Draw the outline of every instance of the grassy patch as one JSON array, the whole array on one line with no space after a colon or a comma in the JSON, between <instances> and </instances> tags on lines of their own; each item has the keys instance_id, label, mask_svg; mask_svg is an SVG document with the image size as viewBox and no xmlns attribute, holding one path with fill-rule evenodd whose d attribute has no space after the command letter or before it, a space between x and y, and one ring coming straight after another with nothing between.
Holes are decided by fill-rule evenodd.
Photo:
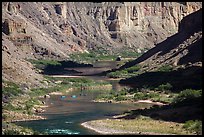
<instances>
[{"instance_id":1,"label":"grassy patch","mask_svg":"<svg viewBox=\"0 0 204 137\"><path fill-rule=\"evenodd\" d=\"M2 125L2 135L42 135L42 133L36 131L26 127L18 126L15 124L11 123L7 123L3 122Z\"/></svg>"},{"instance_id":2,"label":"grassy patch","mask_svg":"<svg viewBox=\"0 0 204 137\"><path fill-rule=\"evenodd\" d=\"M70 60L80 63L89 63L91 64L95 62L96 61L112 60L116 60L118 56L121 56L123 58L136 58L143 54L145 52L143 51L140 53L128 50L129 49L120 50L123 52L112 54L108 54L107 51L103 50L99 49L101 50L93 51L92 51L88 53L75 53L70 55Z\"/></svg>"},{"instance_id":3,"label":"grassy patch","mask_svg":"<svg viewBox=\"0 0 204 137\"><path fill-rule=\"evenodd\" d=\"M156 71L163 72L169 72L173 70L173 67L169 65L166 65L161 67Z\"/></svg>"},{"instance_id":4,"label":"grassy patch","mask_svg":"<svg viewBox=\"0 0 204 137\"><path fill-rule=\"evenodd\" d=\"M121 70L116 70L118 71L108 73L107 76L111 78L128 78L132 76L135 76L141 73L139 71L141 67L142 66L136 65L134 66L132 66L132 67Z\"/></svg>"},{"instance_id":5,"label":"grassy patch","mask_svg":"<svg viewBox=\"0 0 204 137\"><path fill-rule=\"evenodd\" d=\"M32 63L32 65L33 63L35 67L39 69L43 69L47 66L50 65L57 66L55 65L60 65L62 64L58 61L54 60L38 60L28 59L28 61Z\"/></svg>"},{"instance_id":6,"label":"grassy patch","mask_svg":"<svg viewBox=\"0 0 204 137\"><path fill-rule=\"evenodd\" d=\"M187 120L183 126L183 128L184 128L191 132L192 133L196 133L198 135L202 135L202 121L200 120L189 120L188 122Z\"/></svg>"},{"instance_id":7,"label":"grassy patch","mask_svg":"<svg viewBox=\"0 0 204 137\"><path fill-rule=\"evenodd\" d=\"M163 84L159 85L156 89L155 87L155 90L160 91L169 91L174 87L169 83L165 83L167 84Z\"/></svg>"},{"instance_id":8,"label":"grassy patch","mask_svg":"<svg viewBox=\"0 0 204 137\"><path fill-rule=\"evenodd\" d=\"M23 93L19 86L16 84L12 82L6 81L3 82L2 90L2 94L5 96L12 97L17 96Z\"/></svg>"},{"instance_id":9,"label":"grassy patch","mask_svg":"<svg viewBox=\"0 0 204 137\"><path fill-rule=\"evenodd\" d=\"M136 117L138 118L126 120L124 119L109 119L90 121L90 123L96 127L100 127L104 129L105 126L107 132L107 130L110 130L112 129L116 130L120 130L134 132L140 132L145 133L149 132L151 134L157 133L162 134L175 134L182 135L191 134L183 128L183 124L171 122L166 122L164 121L151 119L150 117L140 116Z\"/></svg>"},{"instance_id":10,"label":"grassy patch","mask_svg":"<svg viewBox=\"0 0 204 137\"><path fill-rule=\"evenodd\" d=\"M191 89L187 89L182 91L179 93L179 95L172 101L175 103L181 102L185 100L186 101L187 100L191 100L197 98L202 97L202 90L195 90Z\"/></svg>"},{"instance_id":11,"label":"grassy patch","mask_svg":"<svg viewBox=\"0 0 204 137\"><path fill-rule=\"evenodd\" d=\"M168 103L168 104L173 102L174 98L178 96L178 94L177 93L173 93L164 91L153 91L149 89L134 89L130 88L132 89L124 89L120 91L113 91L113 90L108 93L98 96L96 100L101 100L108 101L112 100L113 101L122 101L127 100L131 101L146 100L150 100L154 102L157 102Z\"/></svg>"},{"instance_id":12,"label":"grassy patch","mask_svg":"<svg viewBox=\"0 0 204 137\"><path fill-rule=\"evenodd\" d=\"M88 63L93 64L95 61L100 60L100 61L107 60L115 60L117 57L117 55L111 55L103 53L91 52L87 53L75 53L70 55L70 60L75 62L82 63Z\"/></svg>"}]
</instances>

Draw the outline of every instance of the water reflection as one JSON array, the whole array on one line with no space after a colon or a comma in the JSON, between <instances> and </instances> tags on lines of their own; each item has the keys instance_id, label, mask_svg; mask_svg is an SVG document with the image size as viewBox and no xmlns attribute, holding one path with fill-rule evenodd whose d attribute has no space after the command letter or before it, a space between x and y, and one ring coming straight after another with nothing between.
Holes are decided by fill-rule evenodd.
<instances>
[{"instance_id":1,"label":"water reflection","mask_svg":"<svg viewBox=\"0 0 204 137\"><path fill-rule=\"evenodd\" d=\"M125 103L127 104L119 103L116 104L112 103L106 103L92 102L93 99L100 94L104 93L102 92L98 92L86 91L84 92L88 95L86 96L80 96L80 91L74 91L62 96L66 96L67 97L62 100L60 95L51 95L51 97L46 102L49 106L44 113L40 114L48 118L45 120L30 121L24 122L17 122L18 125L27 126L41 132L45 132L49 134L73 134L88 135L99 134L97 133L89 130L81 126L80 123L91 120L99 119L104 118L109 118L114 115L120 114L124 112L129 110L147 107L151 106L147 104L137 104ZM75 99L71 97L73 94L77 96Z\"/></svg>"}]
</instances>

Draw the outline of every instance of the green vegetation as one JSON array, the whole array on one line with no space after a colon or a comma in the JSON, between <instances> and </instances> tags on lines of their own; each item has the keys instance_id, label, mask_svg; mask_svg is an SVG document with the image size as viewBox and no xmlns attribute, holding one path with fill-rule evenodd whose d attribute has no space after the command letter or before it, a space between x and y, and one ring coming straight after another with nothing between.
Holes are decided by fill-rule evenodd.
<instances>
[{"instance_id":1,"label":"green vegetation","mask_svg":"<svg viewBox=\"0 0 204 137\"><path fill-rule=\"evenodd\" d=\"M192 133L194 133L194 132L198 135L202 135L202 121L198 120L189 120L188 122L187 120L183 126L183 128L185 128L186 129Z\"/></svg>"},{"instance_id":2,"label":"green vegetation","mask_svg":"<svg viewBox=\"0 0 204 137\"><path fill-rule=\"evenodd\" d=\"M173 70L173 67L169 65L166 65L161 67L156 71L163 72L169 72Z\"/></svg>"},{"instance_id":3,"label":"green vegetation","mask_svg":"<svg viewBox=\"0 0 204 137\"><path fill-rule=\"evenodd\" d=\"M3 135L21 135L21 132L16 130L8 129L6 129L3 133Z\"/></svg>"},{"instance_id":4,"label":"green vegetation","mask_svg":"<svg viewBox=\"0 0 204 137\"><path fill-rule=\"evenodd\" d=\"M169 83L165 83L167 84L163 84L159 85L156 89L155 87L155 90L162 91L168 91L172 89L174 87Z\"/></svg>"},{"instance_id":5,"label":"green vegetation","mask_svg":"<svg viewBox=\"0 0 204 137\"><path fill-rule=\"evenodd\" d=\"M120 52L120 56L124 57L125 58L132 58L130 57L135 58L137 58L143 54L146 49L144 49L141 53L135 52L137 51L126 50L122 50L122 52Z\"/></svg>"},{"instance_id":6,"label":"green vegetation","mask_svg":"<svg viewBox=\"0 0 204 137\"><path fill-rule=\"evenodd\" d=\"M160 95L157 93L148 93L138 92L134 94L134 99L135 101L142 100L150 99L154 97L158 97Z\"/></svg>"},{"instance_id":7,"label":"green vegetation","mask_svg":"<svg viewBox=\"0 0 204 137\"><path fill-rule=\"evenodd\" d=\"M7 81L3 81L3 85L5 86L2 86L2 94L5 96L9 96L7 97L13 96L11 97L15 96L19 96L17 95L22 94L22 91L18 85L12 82Z\"/></svg>"},{"instance_id":8,"label":"green vegetation","mask_svg":"<svg viewBox=\"0 0 204 137\"><path fill-rule=\"evenodd\" d=\"M55 65L60 65L62 64L58 61L54 60L43 60L45 59L41 60L37 60L29 59L27 60L32 63L32 65L33 63L35 67L39 69L43 69L47 66L50 65L57 66Z\"/></svg>"},{"instance_id":9,"label":"green vegetation","mask_svg":"<svg viewBox=\"0 0 204 137\"><path fill-rule=\"evenodd\" d=\"M191 89L188 89L181 91L177 97L175 98L173 102L176 103L181 102L185 100L190 100L200 97L202 97L202 90L195 90Z\"/></svg>"},{"instance_id":10,"label":"green vegetation","mask_svg":"<svg viewBox=\"0 0 204 137\"><path fill-rule=\"evenodd\" d=\"M136 65L134 66L132 66L132 67L121 70L120 70L113 72L108 73L107 76L111 78L127 78L133 76L135 76L141 73L139 71L141 67L142 66Z\"/></svg>"},{"instance_id":11,"label":"green vegetation","mask_svg":"<svg viewBox=\"0 0 204 137\"><path fill-rule=\"evenodd\" d=\"M2 125L3 123L2 130L2 135L42 135L40 132L33 130L27 127L18 126L15 124L11 123L7 123L3 122Z\"/></svg>"},{"instance_id":12,"label":"green vegetation","mask_svg":"<svg viewBox=\"0 0 204 137\"><path fill-rule=\"evenodd\" d=\"M109 100L116 101L122 101L126 100L131 101L146 100L150 100L154 102L157 102L168 103L168 104L172 102L174 98L178 96L178 94L176 93L172 93L164 91L155 91L155 92L149 89L143 89L145 88L139 89L134 89L130 88L132 89L124 89L120 91L113 91L113 90L108 93L98 96L96 100L100 100L111 101Z\"/></svg>"},{"instance_id":13,"label":"green vegetation","mask_svg":"<svg viewBox=\"0 0 204 137\"><path fill-rule=\"evenodd\" d=\"M148 117L140 115L136 117L138 118L132 119L107 119L90 121L89 123L90 125L94 125L94 128L100 128L104 129L104 127L106 131L113 130L120 130L130 132L134 132L142 134L164 134L171 134L182 135L186 135L193 134L188 132L187 132L185 128L183 128L183 124L179 123L170 122L166 122L161 120L155 120L149 117Z\"/></svg>"},{"instance_id":14,"label":"green vegetation","mask_svg":"<svg viewBox=\"0 0 204 137\"><path fill-rule=\"evenodd\" d=\"M70 60L76 62L81 63L92 64L97 60L101 60L99 61L106 60L115 60L117 57L117 55L112 55L104 54L106 53L101 54L94 52L90 52L88 53L75 53L70 55Z\"/></svg>"},{"instance_id":15,"label":"green vegetation","mask_svg":"<svg viewBox=\"0 0 204 137\"><path fill-rule=\"evenodd\" d=\"M120 56L123 58L136 58L143 54L143 52L141 53L139 53L125 49L126 50L122 50L122 52L113 54L108 54L106 50L100 49L96 51L92 51L88 53L75 53L70 55L70 60L73 61L80 63L87 63L91 64L95 62L96 61L114 60L116 60L117 57Z\"/></svg>"},{"instance_id":16,"label":"green vegetation","mask_svg":"<svg viewBox=\"0 0 204 137\"><path fill-rule=\"evenodd\" d=\"M125 90L118 91L110 90L107 94L107 92L104 94L99 95L96 99L97 100L102 100L100 99L107 101L112 100L119 101L123 101L128 99L129 98L125 96L129 93Z\"/></svg>"},{"instance_id":17,"label":"green vegetation","mask_svg":"<svg viewBox=\"0 0 204 137\"><path fill-rule=\"evenodd\" d=\"M33 114L32 109L34 106L35 105L40 105L40 103L36 98L32 98L30 99L25 102L25 108L24 113L31 114Z\"/></svg>"}]
</instances>

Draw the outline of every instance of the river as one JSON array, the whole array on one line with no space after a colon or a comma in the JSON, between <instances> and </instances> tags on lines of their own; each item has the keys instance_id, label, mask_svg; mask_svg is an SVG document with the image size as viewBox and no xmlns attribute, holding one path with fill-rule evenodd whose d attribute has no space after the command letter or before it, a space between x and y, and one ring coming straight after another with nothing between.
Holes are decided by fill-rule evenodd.
<instances>
[{"instance_id":1,"label":"river","mask_svg":"<svg viewBox=\"0 0 204 137\"><path fill-rule=\"evenodd\" d=\"M82 123L87 121L106 118L110 118L114 115L120 114L126 111L133 110L131 109L147 108L151 106L150 104L142 103L117 103L95 102L92 101L100 94L110 94L106 91L96 91L98 92L90 91L83 91L83 95L81 91L72 91L65 94L62 99L62 95L53 95L48 99L44 100L49 107L47 107L45 112L40 114L48 119L42 120L16 122L17 125L28 127L40 132L45 132L48 134L54 134L58 135L63 134L68 135L68 134L91 135L97 135L99 134L80 125ZM112 85L113 90L118 90L121 88L118 84L117 81L113 82L114 81L109 81ZM101 76L95 77L85 76L91 78L95 80L106 80Z\"/></svg>"}]
</instances>

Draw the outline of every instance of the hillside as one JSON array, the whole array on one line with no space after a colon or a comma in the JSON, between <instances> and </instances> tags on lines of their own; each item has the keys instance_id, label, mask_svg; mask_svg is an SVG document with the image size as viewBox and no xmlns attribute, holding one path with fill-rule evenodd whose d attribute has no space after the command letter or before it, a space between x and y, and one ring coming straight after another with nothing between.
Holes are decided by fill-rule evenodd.
<instances>
[{"instance_id":1,"label":"hillside","mask_svg":"<svg viewBox=\"0 0 204 137\"><path fill-rule=\"evenodd\" d=\"M3 73L3 79L19 83L30 83L27 85L40 85L39 81L43 79L36 71L32 69L33 66L26 59L43 59L64 60L69 58L69 54L76 52L84 52L95 51L101 53L105 53L112 54L117 53L123 50L128 50L138 52L144 51L155 46L158 43L164 40L178 31L179 21L187 15L198 10L202 7L201 2L189 2L185 3L169 2L91 2L87 3L73 2L51 2L2 2L2 33ZM26 74L30 74L30 76L24 75Z\"/></svg>"},{"instance_id":2,"label":"hillside","mask_svg":"<svg viewBox=\"0 0 204 137\"><path fill-rule=\"evenodd\" d=\"M153 135L181 135L202 135L202 37L202 2L2 2L2 135L32 135L91 134L95 134L94 129L101 134L118 133Z\"/></svg>"},{"instance_id":3,"label":"hillside","mask_svg":"<svg viewBox=\"0 0 204 137\"><path fill-rule=\"evenodd\" d=\"M202 58L202 8L200 10L185 17L179 24L179 31L174 35L168 38L164 41L160 43L141 56L135 60L124 65L120 69L131 67L135 65L142 65L141 70L147 72L135 77L130 78L125 80L121 80L121 83L128 83L135 86L140 85L147 85L151 86L156 84L157 85L163 84L168 82L172 84L178 88L201 88L202 86L201 80Z\"/></svg>"}]
</instances>

